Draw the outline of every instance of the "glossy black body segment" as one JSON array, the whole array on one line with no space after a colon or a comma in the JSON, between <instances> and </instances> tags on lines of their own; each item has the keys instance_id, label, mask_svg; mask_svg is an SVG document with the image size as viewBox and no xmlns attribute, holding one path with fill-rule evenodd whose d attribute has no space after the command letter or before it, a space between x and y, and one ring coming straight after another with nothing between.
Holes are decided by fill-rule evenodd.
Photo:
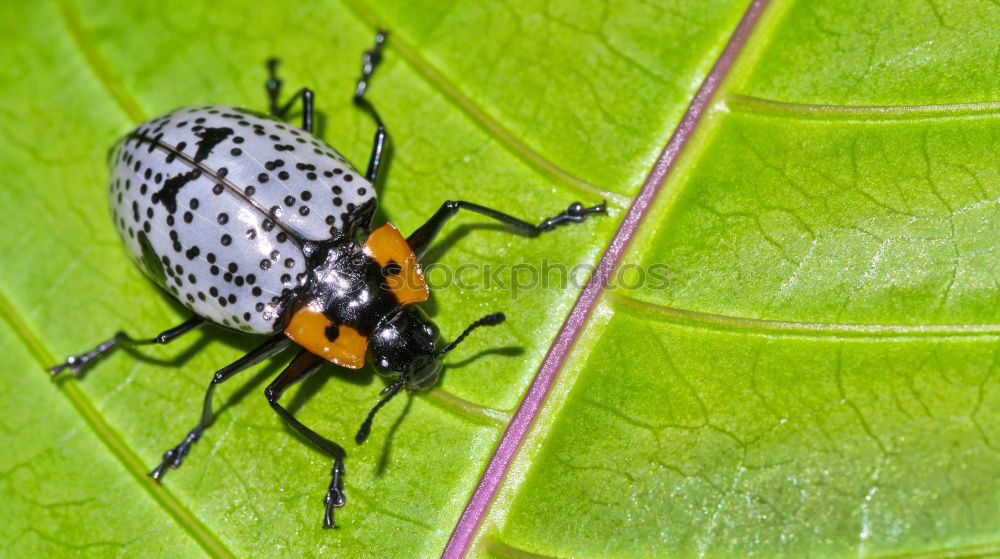
<instances>
[{"instance_id":1,"label":"glossy black body segment","mask_svg":"<svg viewBox=\"0 0 1000 559\"><path fill-rule=\"evenodd\" d=\"M384 288L385 276L379 264L364 253L361 246L349 238L341 237L317 245L310 255L307 268L309 276L305 285L301 287L289 312L293 312L303 305L318 305L333 324L350 326L366 337L372 336L383 319L394 311L400 305Z\"/></svg>"}]
</instances>

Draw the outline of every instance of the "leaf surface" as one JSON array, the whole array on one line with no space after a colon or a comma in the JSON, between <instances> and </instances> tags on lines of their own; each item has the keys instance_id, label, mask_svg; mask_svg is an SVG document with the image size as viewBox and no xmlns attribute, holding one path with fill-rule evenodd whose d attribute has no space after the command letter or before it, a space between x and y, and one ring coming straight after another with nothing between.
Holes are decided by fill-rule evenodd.
<instances>
[{"instance_id":1,"label":"leaf surface","mask_svg":"<svg viewBox=\"0 0 1000 559\"><path fill-rule=\"evenodd\" d=\"M0 378L9 399L0 416L8 451L0 461L4 556L215 556L435 556L443 549L498 441L580 292L580 283L514 290L504 265L596 265L666 142L746 9L746 2L470 2L173 3L168 11L132 2L61 1L0 7L6 63L0 69L1 205L9 211L0 224L0 344L8 364ZM611 289L602 295L476 538L475 556L735 555L987 553L996 550L998 486L997 289L998 148L995 4L940 2L901 7L887 1L820 7L804 2L770 5L634 237L622 264L668 265L667 285ZM158 486L144 474L194 424L210 374L254 346L253 339L208 329L165 347L112 355L83 378L51 384L43 368L120 330L146 336L180 322L185 315L130 264L107 217L104 157L112 141L140 121L179 106L215 102L262 108L265 58L280 55L287 90L306 84L317 90L322 136L360 167L366 161L372 123L350 104L350 92L376 25L389 29L392 42L370 92L393 136L393 160L380 197L382 214L407 233L447 199L468 199L535 220L559 211L572 201L609 201L611 215L532 240L511 236L475 217L458 217L430 255L432 284L466 262L489 265L494 275L435 289L428 309L449 339L482 314L503 309L509 322L465 341L436 392L390 403L365 446L348 445L348 506L338 511L339 532L319 528L330 460L285 428L260 394L284 363L280 358L222 385L215 402L222 414L184 463ZM372 374L328 369L285 398L300 420L337 440L348 442L384 383Z\"/></svg>"},{"instance_id":2,"label":"leaf surface","mask_svg":"<svg viewBox=\"0 0 1000 559\"><path fill-rule=\"evenodd\" d=\"M992 556L998 552L1000 392L998 388L1000 175L995 72L980 64L994 54L1000 10L979 3L785 2L770 5L639 226L619 270L669 266L667 282L623 283L603 293L533 428L477 539L481 555L730 557L735 556Z\"/></svg>"}]
</instances>

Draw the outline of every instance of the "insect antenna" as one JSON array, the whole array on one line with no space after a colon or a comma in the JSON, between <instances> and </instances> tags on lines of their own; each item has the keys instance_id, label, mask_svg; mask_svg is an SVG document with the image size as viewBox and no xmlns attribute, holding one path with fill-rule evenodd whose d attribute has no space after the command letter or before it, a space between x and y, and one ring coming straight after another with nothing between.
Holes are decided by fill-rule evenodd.
<instances>
[{"instance_id":1,"label":"insect antenna","mask_svg":"<svg viewBox=\"0 0 1000 559\"><path fill-rule=\"evenodd\" d=\"M368 414L355 436L355 443L361 445L369 436L375 414L401 390L406 380L405 376L401 376L399 380L383 390L384 397L375 404Z\"/></svg>"},{"instance_id":2,"label":"insect antenna","mask_svg":"<svg viewBox=\"0 0 1000 559\"><path fill-rule=\"evenodd\" d=\"M461 342L475 329L481 326L495 326L505 321L505 315L501 312L497 312L485 316L469 325L456 339L436 351L437 355L442 355L450 351Z\"/></svg>"},{"instance_id":3,"label":"insect antenna","mask_svg":"<svg viewBox=\"0 0 1000 559\"><path fill-rule=\"evenodd\" d=\"M355 444L362 444L369 436L374 417L379 410L401 391L407 379L403 374L400 379L382 391L383 397L371 409L355 436ZM487 315L472 323L454 340L435 352L439 356L451 350L461 342L475 329L481 326L491 326L501 324L505 319L505 315L499 312Z\"/></svg>"}]
</instances>

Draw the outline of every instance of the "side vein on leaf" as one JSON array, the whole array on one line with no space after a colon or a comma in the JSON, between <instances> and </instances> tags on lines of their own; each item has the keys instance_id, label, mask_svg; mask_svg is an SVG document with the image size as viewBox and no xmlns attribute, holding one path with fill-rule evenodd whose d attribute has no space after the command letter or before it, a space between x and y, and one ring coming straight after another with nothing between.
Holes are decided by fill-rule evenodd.
<instances>
[{"instance_id":1,"label":"side vein on leaf","mask_svg":"<svg viewBox=\"0 0 1000 559\"><path fill-rule=\"evenodd\" d=\"M71 380L57 383L58 388L67 398L94 434L120 462L123 466L166 512L212 557L228 559L235 557L215 535L190 511L163 487L146 475L146 466L104 419L78 385ZM49 365L57 362L28 324L17 312L6 296L0 291L0 318L7 322L41 368L43 375Z\"/></svg>"},{"instance_id":2,"label":"side vein on leaf","mask_svg":"<svg viewBox=\"0 0 1000 559\"><path fill-rule=\"evenodd\" d=\"M147 119L144 112L132 96L128 94L122 82L114 75L109 64L104 60L84 29L82 19L76 7L71 0L58 0L59 10L67 29L81 53L96 76L105 87L111 96L129 117L135 122L141 122Z\"/></svg>"},{"instance_id":3,"label":"side vein on leaf","mask_svg":"<svg viewBox=\"0 0 1000 559\"><path fill-rule=\"evenodd\" d=\"M960 548L946 548L938 550L897 555L881 555L887 559L968 559L994 557L1000 552L1000 543L990 543L979 546Z\"/></svg>"},{"instance_id":4,"label":"side vein on leaf","mask_svg":"<svg viewBox=\"0 0 1000 559\"><path fill-rule=\"evenodd\" d=\"M974 407L970 413L969 417L987 448L995 452L999 450L993 443L979 421L978 416L981 410L986 397L986 386L989 381L992 380L996 371L1000 370L1000 344L994 350L993 361L990 367L979 384L977 390L977 398Z\"/></svg>"},{"instance_id":5,"label":"side vein on leaf","mask_svg":"<svg viewBox=\"0 0 1000 559\"><path fill-rule=\"evenodd\" d=\"M626 207L630 201L629 197L604 189L570 173L549 160L518 139L513 134L465 95L415 50L396 34L388 44L419 74L450 103L456 107L482 128L494 139L523 161L544 174L581 194L597 198L602 198L620 207ZM379 26L378 19L358 0L342 0L346 6L368 25Z\"/></svg>"},{"instance_id":6,"label":"side vein on leaf","mask_svg":"<svg viewBox=\"0 0 1000 559\"><path fill-rule=\"evenodd\" d=\"M538 554L510 545L499 540L494 537L488 537L484 539L483 549L495 556L505 559L556 559L556 556Z\"/></svg>"},{"instance_id":7,"label":"side vein on leaf","mask_svg":"<svg viewBox=\"0 0 1000 559\"><path fill-rule=\"evenodd\" d=\"M353 490L350 497L356 499L364 503L371 511L382 514L394 519L405 522L424 529L428 532L436 532L435 528L421 521L390 510L382 505L378 499L374 499L367 495L363 491Z\"/></svg>"},{"instance_id":8,"label":"side vein on leaf","mask_svg":"<svg viewBox=\"0 0 1000 559\"><path fill-rule=\"evenodd\" d=\"M894 106L836 105L796 103L732 94L722 99L719 103L738 111L772 115L786 118L808 120L886 121L901 120L933 120L963 118L981 118L1000 117L1000 102L987 102Z\"/></svg>"},{"instance_id":9,"label":"side vein on leaf","mask_svg":"<svg viewBox=\"0 0 1000 559\"><path fill-rule=\"evenodd\" d=\"M617 303L627 310L636 311L680 325L780 337L857 337L861 338L918 337L969 337L982 336L993 337L1000 336L1000 324L948 324L926 325L829 323L772 320L723 315L677 308L641 300L631 296L611 292L606 295L612 303Z\"/></svg>"},{"instance_id":10,"label":"side vein on leaf","mask_svg":"<svg viewBox=\"0 0 1000 559\"><path fill-rule=\"evenodd\" d=\"M478 422L502 427L508 424L512 416L511 412L488 407L473 403L452 394L442 389L435 387L426 393L426 398L436 405Z\"/></svg>"},{"instance_id":11,"label":"side vein on leaf","mask_svg":"<svg viewBox=\"0 0 1000 559\"><path fill-rule=\"evenodd\" d=\"M890 450L877 434L859 405L854 401L845 388L843 380L843 344L837 345L836 358L834 365L834 382L842 404L846 405L855 416L862 430L875 445L879 449L880 457L888 456L891 452Z\"/></svg>"}]
</instances>

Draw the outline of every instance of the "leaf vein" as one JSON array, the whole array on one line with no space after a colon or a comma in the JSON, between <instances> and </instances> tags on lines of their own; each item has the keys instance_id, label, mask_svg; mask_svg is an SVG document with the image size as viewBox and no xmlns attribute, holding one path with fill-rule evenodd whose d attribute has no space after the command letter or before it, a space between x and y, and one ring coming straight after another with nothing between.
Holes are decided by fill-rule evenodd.
<instances>
[{"instance_id":1,"label":"leaf vein","mask_svg":"<svg viewBox=\"0 0 1000 559\"><path fill-rule=\"evenodd\" d=\"M59 388L95 435L119 461L122 465L151 496L206 552L209 556L226 559L235 557L217 537L190 511L162 486L146 475L145 466L101 415L81 389L73 382L60 382ZM47 350L39 338L17 312L4 293L0 292L0 316L13 330L43 371L55 360L51 352Z\"/></svg>"},{"instance_id":2,"label":"leaf vein","mask_svg":"<svg viewBox=\"0 0 1000 559\"><path fill-rule=\"evenodd\" d=\"M135 122L141 122L147 119L144 112L136 101L127 91L121 80L115 76L109 64L104 60L84 29L82 19L72 0L58 0L59 10L65 25L74 42L95 75L122 110Z\"/></svg>"},{"instance_id":3,"label":"leaf vein","mask_svg":"<svg viewBox=\"0 0 1000 559\"><path fill-rule=\"evenodd\" d=\"M466 96L432 65L422 57L399 36L394 35L390 43L391 47L400 54L409 66L419 74L450 103L468 117L496 141L517 157L538 171L583 195L602 198L619 207L626 207L630 201L628 197L597 186L573 174L557 165L518 139L504 126ZM354 12L360 19L373 26L378 26L377 18L358 0L343 0L344 4Z\"/></svg>"},{"instance_id":4,"label":"leaf vein","mask_svg":"<svg viewBox=\"0 0 1000 559\"><path fill-rule=\"evenodd\" d=\"M618 293L608 293L608 298L615 303L620 303L623 308L644 313L680 325L779 337L826 337L841 338L850 337L863 338L972 337L978 336L993 337L1000 336L1000 324L949 324L927 325L836 323L786 321L724 315L678 308L646 301Z\"/></svg>"},{"instance_id":5,"label":"leaf vein","mask_svg":"<svg viewBox=\"0 0 1000 559\"><path fill-rule=\"evenodd\" d=\"M934 120L964 118L983 118L1000 117L1000 102L983 102L896 106L805 104L766 99L736 94L731 94L720 100L720 104L734 110L752 113L766 114L783 118L809 120L887 121L900 120Z\"/></svg>"},{"instance_id":6,"label":"leaf vein","mask_svg":"<svg viewBox=\"0 0 1000 559\"><path fill-rule=\"evenodd\" d=\"M619 228L584 287L541 364L505 432L499 442L451 535L441 557L455 559L467 556L505 476L550 394L550 390L560 373L573 347L599 300L606 290L607 282L646 216L652 203L661 193L661 187L713 103L718 88L728 75L734 61L742 53L747 40L770 0L752 0L688 106L680 122L661 152L623 219Z\"/></svg>"}]
</instances>

